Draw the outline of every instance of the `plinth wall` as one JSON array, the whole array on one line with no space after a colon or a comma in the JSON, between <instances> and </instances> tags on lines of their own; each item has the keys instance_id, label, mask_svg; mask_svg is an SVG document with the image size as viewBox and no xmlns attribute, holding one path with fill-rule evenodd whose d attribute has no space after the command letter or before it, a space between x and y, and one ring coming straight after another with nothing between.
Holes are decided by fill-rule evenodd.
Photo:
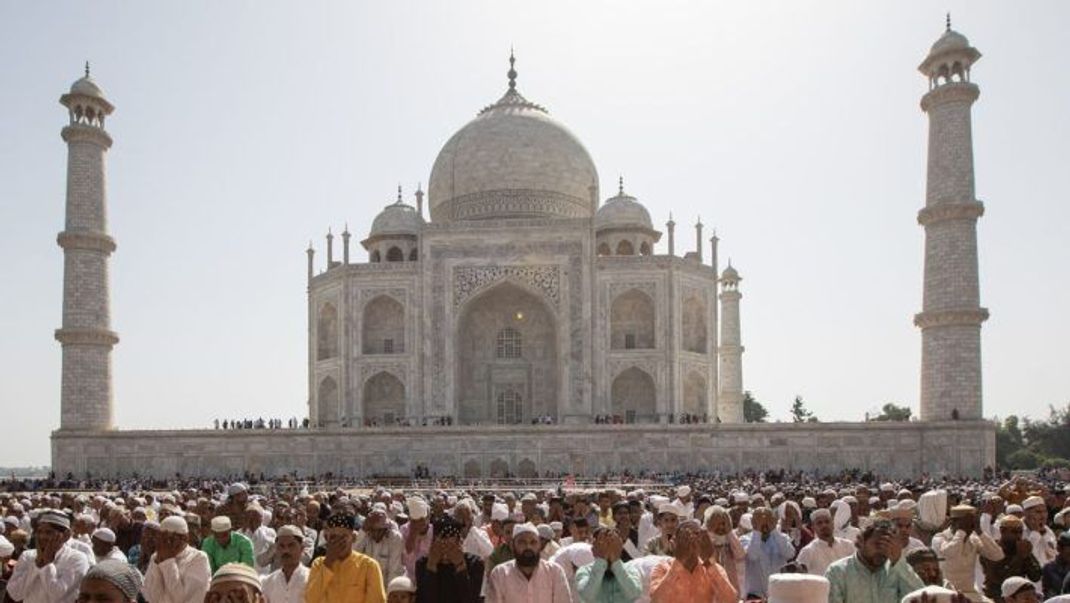
<instances>
[{"instance_id":1,"label":"plinth wall","mask_svg":"<svg viewBox=\"0 0 1070 603\"><path fill-rule=\"evenodd\" d=\"M891 478L917 477L924 471L934 475L977 476L995 463L995 426L988 421L949 421L945 422L674 425L588 425L377 428L309 430L158 430L91 432L57 431L52 434L53 470L59 475L106 477L151 476L237 476L247 472L276 476L296 472L300 477L330 473L347 476L409 476L418 464L437 474L472 477L527 476L549 472L581 476L624 471L719 471L733 473L750 469L781 469L815 471L824 474L854 467Z\"/></svg>"}]
</instances>

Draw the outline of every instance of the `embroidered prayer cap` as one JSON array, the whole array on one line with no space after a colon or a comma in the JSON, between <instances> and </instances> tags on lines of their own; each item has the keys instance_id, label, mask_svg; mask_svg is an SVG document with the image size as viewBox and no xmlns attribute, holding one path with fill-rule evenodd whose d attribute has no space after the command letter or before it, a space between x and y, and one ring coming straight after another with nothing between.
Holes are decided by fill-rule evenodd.
<instances>
[{"instance_id":1,"label":"embroidered prayer cap","mask_svg":"<svg viewBox=\"0 0 1070 603\"><path fill-rule=\"evenodd\" d=\"M142 578L138 570L129 564L115 559L105 559L90 567L82 580L88 580L92 579L105 581L116 587L128 601L136 601L142 586Z\"/></svg>"},{"instance_id":2,"label":"embroidered prayer cap","mask_svg":"<svg viewBox=\"0 0 1070 603\"><path fill-rule=\"evenodd\" d=\"M230 582L237 582L250 585L260 591L262 587L259 577L255 569L242 563L227 563L220 567L213 576L211 582L211 586L213 587L219 584Z\"/></svg>"}]
</instances>

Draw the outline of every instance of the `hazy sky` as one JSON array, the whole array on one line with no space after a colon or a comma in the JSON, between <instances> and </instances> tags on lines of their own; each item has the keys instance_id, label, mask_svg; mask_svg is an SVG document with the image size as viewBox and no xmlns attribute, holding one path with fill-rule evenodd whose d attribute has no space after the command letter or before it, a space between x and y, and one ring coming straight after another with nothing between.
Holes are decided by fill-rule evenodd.
<instances>
[{"instance_id":1,"label":"hazy sky","mask_svg":"<svg viewBox=\"0 0 1070 603\"><path fill-rule=\"evenodd\" d=\"M927 82L915 69L943 29L944 12L984 55L972 72L982 94L973 112L977 190L988 211L979 224L982 302L993 314L983 329L985 415L1044 415L1048 405L1070 401L1069 243L1070 89L1065 32L1070 23L1070 2L945 1L847 2L579 2L140 2L34 3L0 1L0 71L5 87L0 128L0 409L4 411L0 466L49 462L49 432L59 425L60 349L51 335L61 322L62 254L54 239L63 224L66 148L58 133L68 117L56 100L81 73L85 59L116 109L107 125L115 143L107 161L110 227L119 247L112 260L113 323L122 340L113 353L117 420L119 427L206 427L216 417L303 416L307 409L305 246L347 223L358 241L401 182L409 199L447 138L505 90L508 49L515 45L521 93L544 105L585 143L600 172L603 197L611 195L619 174L660 226L673 210L684 252L692 248L695 216L721 235L721 262L730 257L743 275L744 385L779 418L787 417L793 395L800 394L821 420L857 420L890 400L917 408L921 337L910 321L921 305L923 231L914 218L923 201L927 123L918 103Z\"/></svg>"}]
</instances>

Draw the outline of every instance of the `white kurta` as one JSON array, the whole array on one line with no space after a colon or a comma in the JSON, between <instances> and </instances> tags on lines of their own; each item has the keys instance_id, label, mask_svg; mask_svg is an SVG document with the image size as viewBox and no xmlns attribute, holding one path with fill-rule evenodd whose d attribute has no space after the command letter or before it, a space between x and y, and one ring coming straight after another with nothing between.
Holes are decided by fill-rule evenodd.
<instances>
[{"instance_id":1,"label":"white kurta","mask_svg":"<svg viewBox=\"0 0 1070 603\"><path fill-rule=\"evenodd\" d=\"M7 586L7 593L15 600L24 603L73 603L77 600L80 584L89 567L89 562L85 555L65 544L58 551L53 562L40 568L36 566L37 550L27 550L23 552L17 563Z\"/></svg>"},{"instance_id":2,"label":"white kurta","mask_svg":"<svg viewBox=\"0 0 1070 603\"><path fill-rule=\"evenodd\" d=\"M846 539L834 537L834 542L830 544L821 539L816 538L802 548L796 560L806 565L808 574L824 576L826 570L835 561L853 555L856 549L855 544Z\"/></svg>"},{"instance_id":3,"label":"white kurta","mask_svg":"<svg viewBox=\"0 0 1070 603\"><path fill-rule=\"evenodd\" d=\"M934 536L932 542L933 548L944 560L941 564L944 578L954 586L956 590L966 595L972 600L979 600L980 595L975 588L976 580L976 567L979 555L996 562L1004 558L1003 549L985 532L967 534L962 530L953 531L949 528Z\"/></svg>"},{"instance_id":4,"label":"white kurta","mask_svg":"<svg viewBox=\"0 0 1070 603\"><path fill-rule=\"evenodd\" d=\"M305 603L305 592L310 568L298 564L288 582L282 569L276 570L262 579L262 591L268 603Z\"/></svg>"},{"instance_id":5,"label":"white kurta","mask_svg":"<svg viewBox=\"0 0 1070 603\"><path fill-rule=\"evenodd\" d=\"M208 556L203 552L188 546L184 550L174 557L157 564L155 553L147 570L142 591L146 599L152 603L184 603L203 600L208 590L211 579L211 572Z\"/></svg>"}]
</instances>

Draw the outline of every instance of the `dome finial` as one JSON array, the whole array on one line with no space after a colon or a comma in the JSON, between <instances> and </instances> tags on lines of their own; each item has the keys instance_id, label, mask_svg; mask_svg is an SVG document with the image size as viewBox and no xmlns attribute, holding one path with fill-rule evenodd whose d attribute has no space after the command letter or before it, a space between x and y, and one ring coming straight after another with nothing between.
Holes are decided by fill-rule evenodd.
<instances>
[{"instance_id":1,"label":"dome finial","mask_svg":"<svg viewBox=\"0 0 1070 603\"><path fill-rule=\"evenodd\" d=\"M397 198L396 203L400 205L401 204L403 204L402 191L402 187L400 183L399 184L397 188Z\"/></svg>"},{"instance_id":2,"label":"dome finial","mask_svg":"<svg viewBox=\"0 0 1070 603\"><path fill-rule=\"evenodd\" d=\"M623 175L619 176L619 194L620 196L624 196L623 182Z\"/></svg>"},{"instance_id":3,"label":"dome finial","mask_svg":"<svg viewBox=\"0 0 1070 603\"><path fill-rule=\"evenodd\" d=\"M950 31L951 29L951 21L950 12L946 12L946 31Z\"/></svg>"},{"instance_id":4,"label":"dome finial","mask_svg":"<svg viewBox=\"0 0 1070 603\"><path fill-rule=\"evenodd\" d=\"M513 49L511 45L509 61L510 68L507 74L509 81L509 90L516 90L516 81L517 73L515 69L515 57Z\"/></svg>"},{"instance_id":5,"label":"dome finial","mask_svg":"<svg viewBox=\"0 0 1070 603\"><path fill-rule=\"evenodd\" d=\"M88 60L85 63L85 77L89 77L90 75L90 64Z\"/></svg>"}]
</instances>

